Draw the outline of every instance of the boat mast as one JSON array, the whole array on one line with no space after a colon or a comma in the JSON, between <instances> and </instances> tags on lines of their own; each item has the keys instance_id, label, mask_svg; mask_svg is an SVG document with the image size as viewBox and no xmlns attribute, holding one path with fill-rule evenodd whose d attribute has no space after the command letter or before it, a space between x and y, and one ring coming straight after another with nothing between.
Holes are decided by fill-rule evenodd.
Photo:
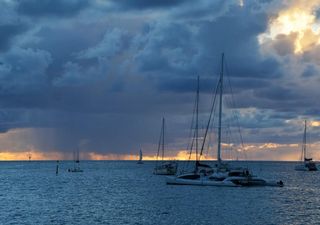
<instances>
[{"instance_id":1,"label":"boat mast","mask_svg":"<svg viewBox=\"0 0 320 225\"><path fill-rule=\"evenodd\" d=\"M79 161L79 149L78 147L76 151L76 155L75 162L78 163L79 163L80 159Z\"/></svg>"},{"instance_id":2,"label":"boat mast","mask_svg":"<svg viewBox=\"0 0 320 225\"><path fill-rule=\"evenodd\" d=\"M196 144L196 162L198 162L198 120L199 104L199 75L197 78L197 87L196 102L196 124L195 131L196 133L195 132Z\"/></svg>"},{"instance_id":3,"label":"boat mast","mask_svg":"<svg viewBox=\"0 0 320 225\"><path fill-rule=\"evenodd\" d=\"M305 125L304 129L303 142L302 147L303 155L303 159L301 159L305 161L306 159L306 128L307 130L306 126L307 122L305 119Z\"/></svg>"},{"instance_id":4,"label":"boat mast","mask_svg":"<svg viewBox=\"0 0 320 225\"><path fill-rule=\"evenodd\" d=\"M163 117L162 124L162 162L164 158L164 140L165 126L165 120Z\"/></svg>"},{"instance_id":5,"label":"boat mast","mask_svg":"<svg viewBox=\"0 0 320 225\"><path fill-rule=\"evenodd\" d=\"M139 161L142 161L143 155L142 154L142 150L140 148L139 157Z\"/></svg>"},{"instance_id":6,"label":"boat mast","mask_svg":"<svg viewBox=\"0 0 320 225\"><path fill-rule=\"evenodd\" d=\"M223 88L223 81L224 57L224 53L222 53L221 66L220 79L219 84L220 82L220 93L219 106L219 110L218 133L218 147L217 156L218 164L220 167L221 161L221 124L222 110L222 106Z\"/></svg>"}]
</instances>

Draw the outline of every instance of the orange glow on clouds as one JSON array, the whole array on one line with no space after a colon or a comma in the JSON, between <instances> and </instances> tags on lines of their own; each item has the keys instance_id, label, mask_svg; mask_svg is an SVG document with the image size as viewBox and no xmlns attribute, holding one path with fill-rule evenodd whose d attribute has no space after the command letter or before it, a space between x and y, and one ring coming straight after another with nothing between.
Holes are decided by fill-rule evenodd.
<instances>
[{"instance_id":1,"label":"orange glow on clouds","mask_svg":"<svg viewBox=\"0 0 320 225\"><path fill-rule=\"evenodd\" d=\"M310 123L312 127L319 127L320 125L320 121L311 121L311 123Z\"/></svg>"},{"instance_id":2,"label":"orange glow on clouds","mask_svg":"<svg viewBox=\"0 0 320 225\"><path fill-rule=\"evenodd\" d=\"M63 154L55 152L47 152L49 153L37 151L34 150L30 151L18 152L14 152L6 150L5 151L1 150L0 151L0 160L6 161L7 160L29 160L29 153L31 156L31 160L60 160L64 159L64 158Z\"/></svg>"},{"instance_id":3,"label":"orange glow on clouds","mask_svg":"<svg viewBox=\"0 0 320 225\"><path fill-rule=\"evenodd\" d=\"M269 28L268 32L263 34L258 37L261 44L269 40L274 40L280 35L286 35L290 39L294 46L294 53L297 54L307 51L320 44L320 26L319 22L316 17L316 11L320 6L320 0L295 0L297 1L292 1L290 7L279 12L278 16L270 21Z\"/></svg>"},{"instance_id":4,"label":"orange glow on clouds","mask_svg":"<svg viewBox=\"0 0 320 225\"><path fill-rule=\"evenodd\" d=\"M300 159L301 149L301 144L289 144L267 143L259 143L257 144L253 144L245 145L243 151L238 151L240 161L241 160L268 160L291 161L296 161ZM72 160L72 153L60 153L55 151L51 152L42 152L38 150L34 150L17 152L6 150L0 150L0 160L28 160L28 155L31 154L32 156L31 160ZM138 154L117 154L89 152L83 150L80 154L80 160L138 160ZM165 157L164 160L189 160L189 151L185 150L181 150L174 153L172 151L169 156ZM317 152L320 148L320 142L316 142L308 145L310 157L312 157L316 160L320 160L320 153ZM156 156L146 151L142 159L148 161L151 160L156 160ZM202 156L200 160L216 160L215 153L210 150L209 156ZM222 152L222 158L226 160L235 159L235 157L231 158L225 156L225 149ZM190 159L195 160L195 153L193 153Z\"/></svg>"},{"instance_id":5,"label":"orange glow on clouds","mask_svg":"<svg viewBox=\"0 0 320 225\"><path fill-rule=\"evenodd\" d=\"M139 156L138 155L122 154L100 154L92 152L88 154L88 158L91 160L138 160ZM172 156L168 156L164 157L164 160L189 160L189 155L190 157L189 151L185 150L179 150L176 155ZM148 161L152 160L156 160L157 159L155 155L144 155L142 159ZM204 156L200 158L204 160L213 160L213 158L205 156ZM193 160L197 159L196 158L195 152L194 154L193 152L190 159Z\"/></svg>"}]
</instances>

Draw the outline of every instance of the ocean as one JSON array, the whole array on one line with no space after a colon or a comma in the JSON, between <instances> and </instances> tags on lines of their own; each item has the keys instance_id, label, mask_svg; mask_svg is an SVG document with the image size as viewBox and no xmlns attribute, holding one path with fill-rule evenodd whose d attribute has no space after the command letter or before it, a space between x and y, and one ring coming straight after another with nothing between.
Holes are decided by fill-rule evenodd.
<instances>
[{"instance_id":1,"label":"ocean","mask_svg":"<svg viewBox=\"0 0 320 225\"><path fill-rule=\"evenodd\" d=\"M229 224L320 224L320 172L302 172L293 170L296 163L288 162L234 162L240 165L248 165L256 175L273 180L283 180L285 187L222 187L176 186L166 185L164 176L157 176L152 174L155 163L150 161L140 165L132 161L81 161L81 167L84 173L70 173L66 171L74 164L70 161L60 161L59 174L56 176L56 161L26 161L24 162L0 162L0 224L28 224L32 225L39 224L43 225L54 224L83 224L87 225L102 224L129 224L142 225L153 224L157 225L184 224Z\"/></svg>"}]
</instances>

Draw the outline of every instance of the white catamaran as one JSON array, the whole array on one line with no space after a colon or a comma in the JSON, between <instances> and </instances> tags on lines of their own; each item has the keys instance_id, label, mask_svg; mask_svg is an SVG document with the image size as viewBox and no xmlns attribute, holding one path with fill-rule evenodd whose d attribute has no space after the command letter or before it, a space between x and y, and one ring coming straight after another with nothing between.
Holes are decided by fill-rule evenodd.
<instances>
[{"instance_id":1,"label":"white catamaran","mask_svg":"<svg viewBox=\"0 0 320 225\"><path fill-rule=\"evenodd\" d=\"M305 120L304 130L303 139L302 147L301 158L302 163L298 165L295 166L295 170L300 171L316 171L318 170L316 165L312 160L312 158L307 158L307 142L306 137L307 125L307 121Z\"/></svg>"},{"instance_id":2,"label":"white catamaran","mask_svg":"<svg viewBox=\"0 0 320 225\"><path fill-rule=\"evenodd\" d=\"M153 172L156 175L173 175L176 173L177 169L177 163L174 161L164 161L164 145L165 137L164 139L165 131L165 120L163 117L162 122L162 124L159 141L157 154L156 165ZM160 154L160 148L161 150L161 161L159 160Z\"/></svg>"},{"instance_id":3,"label":"white catamaran","mask_svg":"<svg viewBox=\"0 0 320 225\"><path fill-rule=\"evenodd\" d=\"M80 167L79 152L79 148L77 148L77 150L73 152L73 156L74 160L73 161L74 163L73 168L69 168L68 171L69 172L83 172L83 171Z\"/></svg>"},{"instance_id":4,"label":"white catamaran","mask_svg":"<svg viewBox=\"0 0 320 225\"><path fill-rule=\"evenodd\" d=\"M138 159L137 164L143 164L142 158L143 160L143 154L141 149L140 148L139 157L139 161Z\"/></svg>"},{"instance_id":5,"label":"white catamaran","mask_svg":"<svg viewBox=\"0 0 320 225\"><path fill-rule=\"evenodd\" d=\"M283 181L276 182L274 181L270 182L256 176L254 176L248 168L233 168L221 159L221 125L222 111L223 89L223 75L224 59L224 55L222 54L221 70L217 88L216 89L212 106L211 111L204 136L202 145L199 155L198 152L198 112L199 90L199 76L198 81L196 103L196 127L195 131L196 151L196 160L194 170L190 172L185 172L179 175L171 177L168 176L166 180L167 184L178 185L189 185L212 186L229 186L233 187L244 186L283 186ZM219 106L218 130L217 163L212 167L208 165L200 163L200 159L203 152L203 150L210 125L214 108L216 97L219 92Z\"/></svg>"}]
</instances>

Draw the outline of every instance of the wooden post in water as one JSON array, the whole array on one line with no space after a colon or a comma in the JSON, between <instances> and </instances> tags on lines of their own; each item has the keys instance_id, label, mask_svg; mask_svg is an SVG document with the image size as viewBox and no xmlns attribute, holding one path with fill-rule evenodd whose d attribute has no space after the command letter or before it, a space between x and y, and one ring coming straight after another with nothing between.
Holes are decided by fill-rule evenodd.
<instances>
[{"instance_id":1,"label":"wooden post in water","mask_svg":"<svg viewBox=\"0 0 320 225\"><path fill-rule=\"evenodd\" d=\"M57 160L56 171L56 177L58 175L59 169L59 160Z\"/></svg>"}]
</instances>

